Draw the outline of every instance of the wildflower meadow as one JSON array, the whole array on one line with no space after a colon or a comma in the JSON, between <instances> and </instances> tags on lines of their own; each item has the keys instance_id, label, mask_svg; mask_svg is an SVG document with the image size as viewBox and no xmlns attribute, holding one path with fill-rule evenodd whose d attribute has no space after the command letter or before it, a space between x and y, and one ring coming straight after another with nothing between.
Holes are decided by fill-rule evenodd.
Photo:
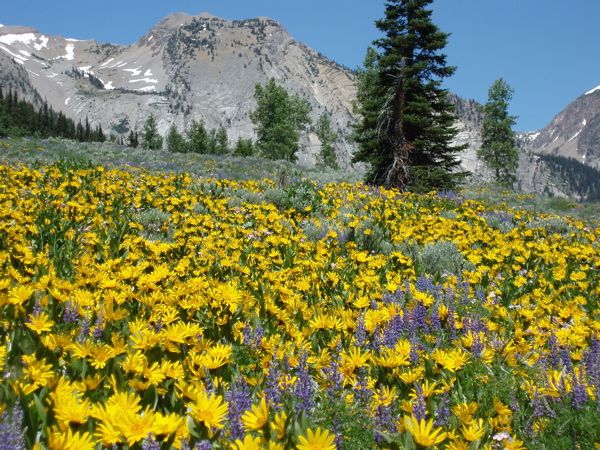
<instances>
[{"instance_id":1,"label":"wildflower meadow","mask_svg":"<svg viewBox=\"0 0 600 450\"><path fill-rule=\"evenodd\" d=\"M61 162L32 166L9 163L0 167L0 448L71 449L340 449L600 449L600 230L595 223L465 199L460 193L405 194L357 183L318 183L306 179L230 181L132 169L127 170Z\"/></svg>"}]
</instances>

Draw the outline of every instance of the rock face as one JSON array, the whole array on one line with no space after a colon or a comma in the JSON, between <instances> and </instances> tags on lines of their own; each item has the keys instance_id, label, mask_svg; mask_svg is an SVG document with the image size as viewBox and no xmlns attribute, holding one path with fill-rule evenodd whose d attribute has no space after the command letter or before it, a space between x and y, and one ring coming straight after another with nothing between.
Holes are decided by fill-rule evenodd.
<instances>
[{"instance_id":1,"label":"rock face","mask_svg":"<svg viewBox=\"0 0 600 450\"><path fill-rule=\"evenodd\" d=\"M108 133L125 134L134 129L140 129L151 112L158 117L159 132L165 133L171 124L177 125L180 130L188 127L192 120L203 120L208 128L225 126L233 143L239 137L252 137L254 130L248 113L255 108L254 91L255 83L263 83L273 78L291 92L305 97L311 105L314 122L322 114L328 114L339 136L336 146L338 158L343 166L348 166L353 149L349 139L349 123L353 120L352 103L356 95L355 76L352 71L337 64L293 39L280 24L265 17L239 21L227 21L208 14L192 16L181 12L165 17L134 45L124 46L46 36L31 28L5 26L0 28L0 79L4 87L17 88L22 95L33 97L33 89L53 107L74 118L101 124ZM309 134L303 142L300 163L311 164L319 146L316 136Z\"/></svg>"},{"instance_id":2,"label":"rock face","mask_svg":"<svg viewBox=\"0 0 600 450\"><path fill-rule=\"evenodd\" d=\"M574 159L591 167L600 168L600 86L576 99L554 118L551 123L534 136L529 146L535 152L544 155L555 155Z\"/></svg>"}]
</instances>

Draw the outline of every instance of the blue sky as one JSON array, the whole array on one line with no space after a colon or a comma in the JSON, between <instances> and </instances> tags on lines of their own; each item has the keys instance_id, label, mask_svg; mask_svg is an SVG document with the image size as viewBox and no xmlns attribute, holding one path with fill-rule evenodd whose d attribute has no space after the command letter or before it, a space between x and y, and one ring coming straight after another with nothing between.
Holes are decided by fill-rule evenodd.
<instances>
[{"instance_id":1,"label":"blue sky","mask_svg":"<svg viewBox=\"0 0 600 450\"><path fill-rule=\"evenodd\" d=\"M449 63L458 67L456 74L445 82L446 87L461 96L485 102L489 85L501 76L516 90L510 109L511 113L518 116L516 130L534 130L544 126L571 101L588 90L600 85L600 0L434 0L434 21L443 31L452 33L446 51ZM154 24L170 12L183 11L195 14L206 11L228 19L268 16L280 21L294 37L340 63L353 68L361 64L366 48L379 34L373 21L383 15L384 0L308 0L298 1L276 0L118 0L87 1L75 0L30 0L5 2L0 11L0 23L7 25L30 25L47 34L59 34L68 37L126 44L134 42Z\"/></svg>"}]
</instances>

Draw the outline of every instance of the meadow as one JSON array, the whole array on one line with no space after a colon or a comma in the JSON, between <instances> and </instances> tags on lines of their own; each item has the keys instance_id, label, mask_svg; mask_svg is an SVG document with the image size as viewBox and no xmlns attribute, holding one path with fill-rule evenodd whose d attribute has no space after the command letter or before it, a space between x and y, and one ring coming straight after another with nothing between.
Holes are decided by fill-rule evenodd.
<instances>
[{"instance_id":1,"label":"meadow","mask_svg":"<svg viewBox=\"0 0 600 450\"><path fill-rule=\"evenodd\" d=\"M413 195L344 181L344 173L300 172L288 166L249 160L240 168L234 159L157 159L156 167L135 160L138 151L87 148L76 163L70 144L62 142L1 141L0 150L0 447L47 449L327 449L600 449L600 262L597 206L480 190ZM561 209L559 215L539 205ZM567 214L569 208L586 214Z\"/></svg>"}]
</instances>

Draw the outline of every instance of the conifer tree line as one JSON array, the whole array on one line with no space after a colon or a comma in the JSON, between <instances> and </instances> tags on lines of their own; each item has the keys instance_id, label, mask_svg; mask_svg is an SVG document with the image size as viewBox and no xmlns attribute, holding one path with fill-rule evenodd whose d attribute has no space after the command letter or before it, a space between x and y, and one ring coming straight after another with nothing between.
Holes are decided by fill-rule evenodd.
<instances>
[{"instance_id":1,"label":"conifer tree line","mask_svg":"<svg viewBox=\"0 0 600 450\"><path fill-rule=\"evenodd\" d=\"M0 85L0 137L38 136L43 138L52 137L61 137L86 142L104 142L106 137L100 124L93 129L86 117L85 124L80 121L76 124L72 119L66 117L62 111L57 112L45 101L41 107L37 108L30 102L18 98L17 92L10 89L5 92Z\"/></svg>"},{"instance_id":2,"label":"conifer tree line","mask_svg":"<svg viewBox=\"0 0 600 450\"><path fill-rule=\"evenodd\" d=\"M160 135L155 115L151 114L147 119L140 134L135 130L130 131L127 141L128 146L136 148L140 146L145 149L156 150L164 148L171 152L221 155L230 154L243 157L258 156L268 159L296 161L301 133L309 130L311 123L309 115L311 108L307 100L297 95L290 94L284 87L277 84L274 79L270 79L264 86L259 83L255 86L256 109L249 116L255 126L256 142L246 138L240 138L231 149L226 129L222 127L215 129L208 129L203 122L194 120L186 131L180 131L175 125L171 125L165 137ZM317 159L317 165L324 167L338 168L334 144L338 137L332 126L329 116L322 115L313 130L321 141L321 147Z\"/></svg>"},{"instance_id":3,"label":"conifer tree line","mask_svg":"<svg viewBox=\"0 0 600 450\"><path fill-rule=\"evenodd\" d=\"M581 199L595 202L600 201L600 171L592 167L588 166L573 158L568 158L557 155L538 155L541 161L543 161L549 169L552 179L564 181Z\"/></svg>"}]
</instances>

